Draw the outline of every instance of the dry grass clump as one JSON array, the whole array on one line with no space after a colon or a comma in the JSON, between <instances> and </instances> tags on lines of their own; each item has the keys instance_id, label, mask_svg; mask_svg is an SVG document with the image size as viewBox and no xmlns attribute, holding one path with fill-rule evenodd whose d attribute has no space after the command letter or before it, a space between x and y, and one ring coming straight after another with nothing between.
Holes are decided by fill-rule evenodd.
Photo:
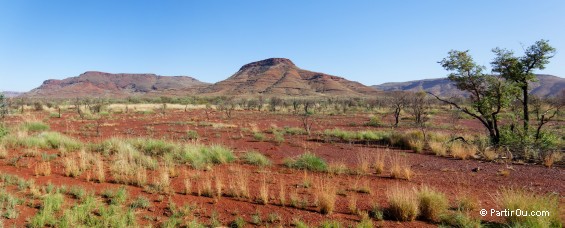
<instances>
[{"instance_id":1,"label":"dry grass clump","mask_svg":"<svg viewBox=\"0 0 565 228\"><path fill-rule=\"evenodd\" d=\"M447 151L448 153L447 147L444 143L436 141L430 141L428 144L430 148L431 152L437 156L441 156L443 157L447 156Z\"/></svg>"},{"instance_id":2,"label":"dry grass clump","mask_svg":"<svg viewBox=\"0 0 565 228\"><path fill-rule=\"evenodd\" d=\"M105 182L106 178L105 179L104 161L100 155L97 155L93 165L93 171L95 180L96 180L100 183L101 183Z\"/></svg>"},{"instance_id":3,"label":"dry grass clump","mask_svg":"<svg viewBox=\"0 0 565 228\"><path fill-rule=\"evenodd\" d=\"M555 151L556 152L552 152L544 156L543 157L543 165L549 168L551 168L555 162L558 162L562 160L564 156L562 153ZM1 147L0 150L1 152Z\"/></svg>"},{"instance_id":4,"label":"dry grass clump","mask_svg":"<svg viewBox=\"0 0 565 228\"><path fill-rule=\"evenodd\" d=\"M371 157L368 153L362 152L364 153L359 153L357 156L357 165L358 163L357 169L357 173L361 174L365 174L370 172L369 171L371 161Z\"/></svg>"},{"instance_id":5,"label":"dry grass clump","mask_svg":"<svg viewBox=\"0 0 565 228\"><path fill-rule=\"evenodd\" d=\"M147 182L147 172L146 168L133 162L128 161L127 159L122 158L118 158L113 161L110 167L110 170L115 182L119 183L128 184L139 186L144 186Z\"/></svg>"},{"instance_id":6,"label":"dry grass clump","mask_svg":"<svg viewBox=\"0 0 565 228\"><path fill-rule=\"evenodd\" d=\"M212 177L211 179L210 175L207 175L205 176L204 176L202 181L201 184L202 184L201 189L201 194L199 189L199 196L200 194L203 196L212 198L214 195L214 193L212 185Z\"/></svg>"},{"instance_id":7,"label":"dry grass clump","mask_svg":"<svg viewBox=\"0 0 565 228\"><path fill-rule=\"evenodd\" d=\"M328 166L328 173L335 174L339 175L344 174L349 172L349 170L346 164L342 162L330 162Z\"/></svg>"},{"instance_id":8,"label":"dry grass clump","mask_svg":"<svg viewBox=\"0 0 565 228\"><path fill-rule=\"evenodd\" d=\"M269 191L266 178L267 177L263 176L260 181L259 194L258 200L257 198L258 203L265 205L268 204L269 198Z\"/></svg>"},{"instance_id":9,"label":"dry grass clump","mask_svg":"<svg viewBox=\"0 0 565 228\"><path fill-rule=\"evenodd\" d=\"M34 170L35 175L38 176L49 176L51 173L51 163L48 161L40 161L36 166Z\"/></svg>"},{"instance_id":10,"label":"dry grass clump","mask_svg":"<svg viewBox=\"0 0 565 228\"><path fill-rule=\"evenodd\" d=\"M374 160L373 165L375 169L375 173L377 174L381 174L384 170L385 166L385 161L386 157L384 153L380 152L377 152L374 157ZM388 149L387 150L388 152Z\"/></svg>"},{"instance_id":11,"label":"dry grass clump","mask_svg":"<svg viewBox=\"0 0 565 228\"><path fill-rule=\"evenodd\" d=\"M485 148L482 152L483 158L488 161L492 161L498 158L499 156L499 154L496 149L495 149L488 147L489 148Z\"/></svg>"},{"instance_id":12,"label":"dry grass clump","mask_svg":"<svg viewBox=\"0 0 565 228\"><path fill-rule=\"evenodd\" d=\"M216 175L214 176L216 192L216 195L219 199L222 195L223 191L223 186L224 186L223 182L221 178L221 175Z\"/></svg>"},{"instance_id":13,"label":"dry grass clump","mask_svg":"<svg viewBox=\"0 0 565 228\"><path fill-rule=\"evenodd\" d=\"M78 160L74 156L72 157L67 157L63 158L63 167L65 175L65 176L76 177L80 176L80 175L82 172L79 165Z\"/></svg>"},{"instance_id":14,"label":"dry grass clump","mask_svg":"<svg viewBox=\"0 0 565 228\"><path fill-rule=\"evenodd\" d=\"M399 221L412 221L418 216L419 212L419 204L417 196L415 190L404 187L397 186L392 188L387 192L387 196L389 205L388 212L391 217Z\"/></svg>"},{"instance_id":15,"label":"dry grass clump","mask_svg":"<svg viewBox=\"0 0 565 228\"><path fill-rule=\"evenodd\" d=\"M435 222L439 222L441 217L447 212L449 204L448 200L444 194L431 188L427 186L422 186L418 192L420 217L427 221Z\"/></svg>"},{"instance_id":16,"label":"dry grass clump","mask_svg":"<svg viewBox=\"0 0 565 228\"><path fill-rule=\"evenodd\" d=\"M335 207L335 203L337 195L337 190L334 182L328 178L323 179L319 179L317 182L314 195L317 199L320 213L325 214L330 214L334 211Z\"/></svg>"},{"instance_id":17,"label":"dry grass clump","mask_svg":"<svg viewBox=\"0 0 565 228\"><path fill-rule=\"evenodd\" d=\"M279 202L281 206L285 206L286 204L286 194L285 183L283 179L280 179L279 182Z\"/></svg>"},{"instance_id":18,"label":"dry grass clump","mask_svg":"<svg viewBox=\"0 0 565 228\"><path fill-rule=\"evenodd\" d=\"M396 154L394 154L391 158L391 177L395 179L402 179L409 180L411 179L413 175L413 171L412 171L410 166L406 164L406 161L400 155Z\"/></svg>"},{"instance_id":19,"label":"dry grass clump","mask_svg":"<svg viewBox=\"0 0 565 228\"><path fill-rule=\"evenodd\" d=\"M161 170L158 174L152 186L154 190L160 193L162 193L167 194L172 192L172 190L170 186L171 184L170 177L169 173L167 169L163 167L163 168L159 169Z\"/></svg>"},{"instance_id":20,"label":"dry grass clump","mask_svg":"<svg viewBox=\"0 0 565 228\"><path fill-rule=\"evenodd\" d=\"M2 142L0 142L0 159L3 159L7 157L8 156L8 152L6 148Z\"/></svg>"},{"instance_id":21,"label":"dry grass clump","mask_svg":"<svg viewBox=\"0 0 565 228\"><path fill-rule=\"evenodd\" d=\"M239 166L236 167L230 170L231 173L230 178L231 181L228 182L228 185L226 195L234 197L240 199L246 199L250 197L248 183L249 185L249 177L250 175L248 171L243 168Z\"/></svg>"},{"instance_id":22,"label":"dry grass clump","mask_svg":"<svg viewBox=\"0 0 565 228\"><path fill-rule=\"evenodd\" d=\"M474 156L475 156L476 152L475 149L470 146L464 145L465 144L455 142L451 145L449 150L451 154L454 158L458 158L464 160L465 160Z\"/></svg>"},{"instance_id":23,"label":"dry grass clump","mask_svg":"<svg viewBox=\"0 0 565 228\"><path fill-rule=\"evenodd\" d=\"M530 192L523 190L516 190L504 188L499 193L496 198L501 208L511 211L515 211L514 215L506 216L507 223L512 227L562 227L563 223L560 218L561 212L559 206L559 196L554 194L542 195L537 195L532 192ZM532 211L548 211L549 215L535 216L529 214L526 217L524 213L532 213ZM516 212L517 209L521 210L521 214L517 215Z\"/></svg>"}]
</instances>

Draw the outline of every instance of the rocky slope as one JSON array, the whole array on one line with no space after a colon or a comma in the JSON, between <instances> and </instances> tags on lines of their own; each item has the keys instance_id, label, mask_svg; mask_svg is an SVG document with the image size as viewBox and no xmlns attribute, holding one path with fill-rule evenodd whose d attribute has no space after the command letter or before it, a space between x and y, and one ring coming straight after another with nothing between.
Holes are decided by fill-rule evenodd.
<instances>
[{"instance_id":1,"label":"rocky slope","mask_svg":"<svg viewBox=\"0 0 565 228\"><path fill-rule=\"evenodd\" d=\"M347 80L343 78L326 74L309 71L298 68L291 60L282 58L272 58L246 64L242 67L233 75L225 80L219 82L202 89L201 93L207 95L249 95L260 94L282 96L323 96L327 95L336 96L358 96L374 94L376 90L357 82Z\"/></svg>"},{"instance_id":2,"label":"rocky slope","mask_svg":"<svg viewBox=\"0 0 565 228\"><path fill-rule=\"evenodd\" d=\"M100 97L121 98L131 96L138 96L151 95L155 96L170 95L184 95L193 94L200 88L208 85L208 83L201 82L191 77L185 76L161 76L153 74L115 74L92 71L88 71L78 76L60 80L47 80L39 87L23 95L27 97L38 98L64 98L87 97Z\"/></svg>"}]
</instances>

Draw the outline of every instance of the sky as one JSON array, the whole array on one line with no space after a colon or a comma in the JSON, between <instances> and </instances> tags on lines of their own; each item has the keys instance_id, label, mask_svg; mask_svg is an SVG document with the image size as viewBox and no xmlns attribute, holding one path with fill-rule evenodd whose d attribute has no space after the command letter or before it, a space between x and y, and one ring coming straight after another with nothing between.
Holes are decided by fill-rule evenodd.
<instances>
[{"instance_id":1,"label":"sky","mask_svg":"<svg viewBox=\"0 0 565 228\"><path fill-rule=\"evenodd\" d=\"M213 0L200 1L178 0L163 1L67 0L36 1L24 0L0 0L0 91L27 91L39 86L46 79L62 79L78 75L86 71L100 71L114 73L153 73L161 75L187 75L206 82L216 82L231 76L244 64L272 57L289 58L300 68L344 77L367 85L432 78L444 77L448 74L437 62L446 57L449 50L469 50L478 63L488 66L493 57L491 49L497 47L512 49L520 56L526 47L541 39L546 39L558 51L545 70L536 72L565 77L565 1L484 0L462 1L440 0L357 1L309 0L262 1L258 0L225 1Z\"/></svg>"}]
</instances>

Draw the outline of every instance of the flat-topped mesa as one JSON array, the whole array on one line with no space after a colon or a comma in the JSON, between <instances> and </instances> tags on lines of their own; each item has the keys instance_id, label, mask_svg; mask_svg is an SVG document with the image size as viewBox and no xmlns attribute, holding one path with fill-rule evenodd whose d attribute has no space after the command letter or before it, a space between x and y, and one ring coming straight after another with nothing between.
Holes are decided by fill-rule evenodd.
<instances>
[{"instance_id":1,"label":"flat-topped mesa","mask_svg":"<svg viewBox=\"0 0 565 228\"><path fill-rule=\"evenodd\" d=\"M268 59L267 59L250 63L245 65L240 68L240 71L250 68L255 67L270 66L274 66L280 64L288 65L289 66L296 67L294 63L289 59L283 58L270 58Z\"/></svg>"}]
</instances>

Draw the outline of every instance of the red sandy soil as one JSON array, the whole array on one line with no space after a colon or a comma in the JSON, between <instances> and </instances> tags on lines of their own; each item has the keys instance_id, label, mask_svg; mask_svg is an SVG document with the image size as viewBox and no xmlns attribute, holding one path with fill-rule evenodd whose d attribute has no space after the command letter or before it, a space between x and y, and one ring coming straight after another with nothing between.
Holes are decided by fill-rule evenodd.
<instances>
[{"instance_id":1,"label":"red sandy soil","mask_svg":"<svg viewBox=\"0 0 565 228\"><path fill-rule=\"evenodd\" d=\"M229 147L239 154L252 149L268 156L274 163L273 167L262 169L249 165L233 164L217 166L211 171L196 171L185 166L176 167L180 176L171 178L175 193L165 197L158 203L159 194L149 194L142 187L127 186L130 200L141 194L152 200L152 207L147 210L139 210L137 218L140 224L158 224L166 220L170 213L167 208L168 202L173 201L176 205L195 204L200 207L196 214L200 222L207 222L213 212L217 212L222 224L228 224L237 216L243 217L249 224L254 214L259 213L265 222L269 213L278 213L282 218L281 226L290 226L295 217L310 224L318 224L325 220L339 220L344 223L351 224L358 222L360 217L349 212L348 206L349 198L356 197L359 209L368 210L374 202L383 208L387 206L386 194L388 189L395 186L416 187L427 185L444 192L453 205L457 197L466 195L479 200L480 206L470 214L487 222L503 222L503 218L479 215L479 209L500 209L495 198L498 191L503 187L524 188L540 194L553 193L563 196L565 192L565 170L561 167L546 168L540 165L522 164L506 164L473 160L460 160L393 149L386 150L384 145L365 145L322 141L316 136L285 136L285 142L278 144L270 141L260 142L254 140L251 132L242 129L255 127L265 132L272 126L285 127L301 127L301 119L290 114L277 114L253 111L236 111L231 119L226 119L220 111L210 114L208 119L203 110L189 110L188 112L170 111L165 114L113 114L102 121L99 137L95 130L96 120L82 120L72 113L65 113L63 118L49 118L43 113L35 113L40 119L44 118L53 131L57 131L86 142L97 142L113 137L146 137L161 138L186 143L186 130L196 130L200 136L199 142L205 144L221 144ZM284 159L301 154L307 151L313 152L331 163L341 162L355 168L359 154L399 153L416 175L410 180L391 179L387 163L383 174L350 175L345 174L328 177L346 196L338 195L335 212L330 215L322 215L311 205L303 209L279 206L278 196L280 183L284 184L287 200L291 193L296 192L312 204L311 188L302 188L305 172L286 168L283 164ZM226 187L235 165L251 171L250 183L251 199L241 200L229 197L217 199L201 196L182 194L184 176L198 172L205 176L209 175L221 177ZM60 159L52 164L52 174L46 177L34 175L35 158L22 158L19 167L10 166L7 161L22 151L11 149L9 157L0 161L0 172L13 174L28 179L34 179L37 184L42 185L49 183L68 186L79 185L98 193L108 188L117 188L122 185L113 183L108 171L106 176L109 183L87 182L85 174L77 178L65 177ZM390 130L390 128L377 128L363 126L370 118L366 115L315 117L314 132L337 128L348 130ZM38 210L25 204L17 207L21 215L16 219L4 219L4 226L22 226ZM374 221L375 225L390 227L398 226L409 227L431 227L436 225L422 221L400 222L386 220ZM259 183L264 176L269 184L270 199L268 205L257 204L253 199L258 196ZM472 120L459 120L464 132L482 131L481 126ZM349 191L356 183L369 185L371 194ZM221 123L235 125L232 127L219 127L192 125L199 122ZM14 125L21 121L21 117L12 117L8 121L9 125ZM509 176L499 175L500 170L510 170ZM323 174L307 173L312 179ZM152 182L154 174L148 172L148 181ZM560 209L564 205L565 199L560 196ZM9 191L18 195L17 190L10 186ZM268 139L274 138L272 134L265 133ZM480 172L471 171L480 166ZM65 202L74 202L68 196ZM400 127L402 132L410 127ZM437 124L447 122L439 119ZM29 199L36 205L40 202ZM58 151L45 151L50 154Z\"/></svg>"}]
</instances>

